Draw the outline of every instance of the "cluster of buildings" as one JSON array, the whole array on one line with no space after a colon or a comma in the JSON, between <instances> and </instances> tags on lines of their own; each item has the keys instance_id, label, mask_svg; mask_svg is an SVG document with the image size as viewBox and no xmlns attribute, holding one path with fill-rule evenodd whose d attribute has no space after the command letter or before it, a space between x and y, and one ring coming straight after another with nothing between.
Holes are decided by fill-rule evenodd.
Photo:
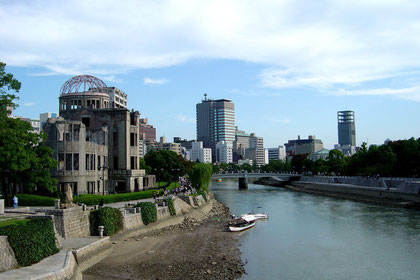
<instances>
[{"instance_id":1,"label":"cluster of buildings","mask_svg":"<svg viewBox=\"0 0 420 280\"><path fill-rule=\"evenodd\" d=\"M74 194L86 193L99 194L136 191L153 187L155 183L155 175L146 175L145 170L139 169L139 160L152 150L171 150L188 160L206 163L234 163L261 166L272 160L284 160L303 153L313 160L324 159L328 156L329 150L325 149L321 140L312 135L305 139L299 138L274 148L264 148L263 137L240 130L235 124L235 107L233 101L226 99L209 100L206 95L196 106L196 139L190 140L174 137L173 142L166 142L165 136L156 141L156 128L148 122L148 118L140 118L140 113L127 108L127 94L115 87L109 87L98 78L88 75L82 75L71 78L62 86L59 97L59 113L40 113L40 119L36 120L18 117L30 123L36 132L45 131L48 135L47 143L54 151L54 156L60 164L53 172L53 176L58 179L61 188L68 184L72 187ZM356 153L355 132L355 120L353 111L339 111L337 114L339 143L334 147L347 155Z\"/></svg>"}]
</instances>

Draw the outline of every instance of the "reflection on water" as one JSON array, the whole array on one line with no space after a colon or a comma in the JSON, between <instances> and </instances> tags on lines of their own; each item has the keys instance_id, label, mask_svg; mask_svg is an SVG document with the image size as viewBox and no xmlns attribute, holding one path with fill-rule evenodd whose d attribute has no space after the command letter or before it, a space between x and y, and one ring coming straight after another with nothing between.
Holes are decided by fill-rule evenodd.
<instances>
[{"instance_id":1,"label":"reflection on water","mask_svg":"<svg viewBox=\"0 0 420 280\"><path fill-rule=\"evenodd\" d=\"M409 210L391 208L314 195L292 192L279 188L249 184L249 190L238 190L238 182L234 180L226 180L220 183L212 181L211 190L221 202L230 207L232 213L237 215L253 211L261 211L260 207L270 215L268 221L258 221L255 227L240 235L242 258L247 261L246 269L248 273L243 279L420 279L420 213Z\"/></svg>"}]
</instances>

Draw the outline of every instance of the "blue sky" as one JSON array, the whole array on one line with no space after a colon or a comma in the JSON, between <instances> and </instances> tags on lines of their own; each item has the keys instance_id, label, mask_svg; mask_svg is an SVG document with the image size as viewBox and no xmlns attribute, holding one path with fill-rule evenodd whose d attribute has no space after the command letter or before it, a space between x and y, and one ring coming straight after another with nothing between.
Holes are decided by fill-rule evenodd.
<instances>
[{"instance_id":1,"label":"blue sky","mask_svg":"<svg viewBox=\"0 0 420 280\"><path fill-rule=\"evenodd\" d=\"M381 144L387 137L394 140L420 136L420 36L420 1L375 0L367 1L292 1L285 0L267 1L183 1L69 1L0 1L0 37L0 61L7 63L7 71L13 73L23 84L16 114L37 119L40 113L49 111L57 112L59 91L63 83L74 75L91 74L103 79L108 86L115 86L128 93L128 106L137 110L156 127L158 136L195 139L195 106L206 92L213 99L228 98L236 104L236 123L241 129L264 137L265 147L275 147L299 136L306 138L310 134L322 139L326 148L332 148L337 141L336 111L349 109L355 111L357 143Z\"/></svg>"}]
</instances>

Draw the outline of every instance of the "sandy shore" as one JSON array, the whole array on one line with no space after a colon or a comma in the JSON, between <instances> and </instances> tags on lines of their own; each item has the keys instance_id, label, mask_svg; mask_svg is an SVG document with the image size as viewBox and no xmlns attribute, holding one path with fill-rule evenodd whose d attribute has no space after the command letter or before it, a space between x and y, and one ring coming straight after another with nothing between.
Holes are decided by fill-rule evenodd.
<instances>
[{"instance_id":1,"label":"sandy shore","mask_svg":"<svg viewBox=\"0 0 420 280\"><path fill-rule=\"evenodd\" d=\"M125 239L113 241L113 252L110 256L83 273L83 279L91 280L108 279L235 279L240 278L244 271L239 249L239 242L237 234L228 232L226 228L227 222L230 218L229 208L215 201L207 219L199 221L194 219L184 219L183 223L145 234Z\"/></svg>"}]
</instances>

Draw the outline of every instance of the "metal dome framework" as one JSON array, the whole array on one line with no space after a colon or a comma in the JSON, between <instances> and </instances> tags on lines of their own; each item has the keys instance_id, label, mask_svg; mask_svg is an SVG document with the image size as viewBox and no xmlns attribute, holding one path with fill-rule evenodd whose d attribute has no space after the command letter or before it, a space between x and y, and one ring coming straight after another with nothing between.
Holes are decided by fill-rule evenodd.
<instances>
[{"instance_id":1,"label":"metal dome framework","mask_svg":"<svg viewBox=\"0 0 420 280\"><path fill-rule=\"evenodd\" d=\"M86 92L103 92L107 85L101 80L100 79L90 75L81 75L73 77L65 82L61 88L61 94L65 95L66 94Z\"/></svg>"}]
</instances>

